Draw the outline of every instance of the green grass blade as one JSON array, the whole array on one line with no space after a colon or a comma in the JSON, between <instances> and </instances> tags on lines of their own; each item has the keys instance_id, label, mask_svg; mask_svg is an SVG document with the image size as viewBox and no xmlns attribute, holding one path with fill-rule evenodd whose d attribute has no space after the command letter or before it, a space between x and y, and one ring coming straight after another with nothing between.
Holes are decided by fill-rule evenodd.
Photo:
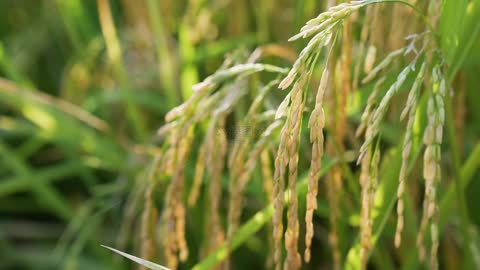
<instances>
[{"instance_id":1,"label":"green grass blade","mask_svg":"<svg viewBox=\"0 0 480 270\"><path fill-rule=\"evenodd\" d=\"M123 252L107 246L103 245L101 245L101 246L110 250L116 253L133 261L149 269L154 270L170 270L169 268L162 266L146 260L140 258Z\"/></svg>"}]
</instances>

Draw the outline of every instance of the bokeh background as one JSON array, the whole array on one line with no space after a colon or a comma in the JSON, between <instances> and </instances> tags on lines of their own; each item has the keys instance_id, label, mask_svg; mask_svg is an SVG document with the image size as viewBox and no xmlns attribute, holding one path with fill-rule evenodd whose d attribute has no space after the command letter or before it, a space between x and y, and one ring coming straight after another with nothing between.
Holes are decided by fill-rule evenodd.
<instances>
[{"instance_id":1,"label":"bokeh background","mask_svg":"<svg viewBox=\"0 0 480 270\"><path fill-rule=\"evenodd\" d=\"M192 86L218 69L227 54L241 50L250 51L265 44L276 44L282 59L265 59L270 63L288 68L306 42L287 43L288 38L297 32L304 23L324 10L327 1L299 0L138 0L0 0L0 269L133 269L133 265L99 246L105 244L136 254L141 244L139 225L145 176L152 157L160 149L156 131L163 124L166 112L190 96ZM478 141L480 132L480 75L480 39L476 39L463 67L460 82L463 86L461 103L463 124L458 131L464 153L470 153ZM386 34L378 55L404 45L402 37L410 30L408 17L400 19L391 15L407 11L386 8L380 22ZM263 268L267 255L264 241L271 232L263 228L262 237L249 239L235 254L234 264L236 269ZM466 191L470 218L476 229L480 223L480 181L471 181ZM189 245L194 254L184 266L187 270L199 260L195 250L201 246L202 227L194 222L187 225ZM249 217L262 208L267 200L259 185L247 189L249 198L244 216ZM318 232L322 259L331 260L325 226L318 226ZM382 257L381 251L373 255L377 269L394 262L403 256ZM360 39L362 14L357 16L353 31L354 39ZM463 256L453 247L449 262L453 265ZM160 209L166 184L159 184L158 203ZM395 133L401 126L391 126L390 142L395 144ZM202 211L200 207L191 214L201 221ZM480 177L478 171L474 170L472 179ZM322 208L323 216L328 215L328 208ZM357 112L353 118L358 120L361 112ZM332 265L317 263L327 269ZM446 229L458 230L454 225ZM317 224L328 224L325 219Z\"/></svg>"}]
</instances>

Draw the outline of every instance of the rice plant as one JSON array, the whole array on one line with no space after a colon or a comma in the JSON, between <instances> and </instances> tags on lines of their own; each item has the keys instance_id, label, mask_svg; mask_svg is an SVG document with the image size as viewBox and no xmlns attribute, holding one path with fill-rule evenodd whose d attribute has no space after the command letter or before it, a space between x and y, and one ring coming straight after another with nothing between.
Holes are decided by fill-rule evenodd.
<instances>
[{"instance_id":1,"label":"rice plant","mask_svg":"<svg viewBox=\"0 0 480 270\"><path fill-rule=\"evenodd\" d=\"M93 4L74 0L68 3L45 0L43 20L48 21L49 8L54 7L65 30L54 30L68 39L74 51L64 69L61 82L30 78L14 49L21 35L0 39L0 80L1 110L0 173L6 180L0 183L0 209L17 202L39 202L44 211L41 219L62 225L42 248L29 238L25 245L15 243L15 226L22 223L14 217L22 210L12 208L5 216L5 234L0 234L0 246L7 270L21 267L72 269L278 269L479 269L480 265L477 181L480 153L478 124L480 113L476 107L479 63L480 25L480 1L418 1L414 0L302 1L287 4L270 1L185 1L186 7L174 1L97 1ZM51 253L42 264L34 252L22 265L20 256L31 244L39 254ZM53 93L35 89L60 85L61 90ZM24 216L34 225L43 224L33 214ZM3 4L7 9L21 10L22 4ZM52 184L60 178L65 186ZM122 28L114 25L123 17ZM288 38L287 27L294 30Z\"/></svg>"}]
</instances>

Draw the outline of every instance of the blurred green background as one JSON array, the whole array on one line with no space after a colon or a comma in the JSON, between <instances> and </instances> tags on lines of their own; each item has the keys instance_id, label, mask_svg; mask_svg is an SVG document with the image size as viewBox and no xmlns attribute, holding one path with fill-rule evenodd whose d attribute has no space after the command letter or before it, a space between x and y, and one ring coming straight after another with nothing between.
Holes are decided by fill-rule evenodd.
<instances>
[{"instance_id":1,"label":"blurred green background","mask_svg":"<svg viewBox=\"0 0 480 270\"><path fill-rule=\"evenodd\" d=\"M0 269L130 269L134 266L99 246L104 244L128 251L138 249L139 232L138 227L146 171L153 155L158 152L156 131L164 122L165 113L191 95L191 87L216 70L221 64L226 54L242 48L252 50L261 45L275 43L281 45L284 58L292 60L304 45L304 41L287 44L287 40L308 20L323 11L326 1L298 0L241 0L111 0L0 0ZM461 69L464 76L465 126L461 152L466 157L478 142L480 131L480 75L480 43L477 38ZM259 240L252 238L244 249L240 249L236 259L238 269L262 266L266 255ZM471 181L466 193L472 223L480 224L480 181ZM195 232L202 230L190 224L189 243L193 250L201 244ZM261 208L254 204L246 211L249 216ZM289 61L270 60L275 64L290 66ZM251 187L248 193L261 196L261 191ZM187 264L192 266L197 260L192 255ZM165 183L158 188L159 195L165 191ZM356 38L360 37L360 29L354 28ZM474 170L472 179L480 177L478 171ZM328 214L328 209L323 208L323 218ZM192 215L201 217L201 211Z\"/></svg>"}]
</instances>

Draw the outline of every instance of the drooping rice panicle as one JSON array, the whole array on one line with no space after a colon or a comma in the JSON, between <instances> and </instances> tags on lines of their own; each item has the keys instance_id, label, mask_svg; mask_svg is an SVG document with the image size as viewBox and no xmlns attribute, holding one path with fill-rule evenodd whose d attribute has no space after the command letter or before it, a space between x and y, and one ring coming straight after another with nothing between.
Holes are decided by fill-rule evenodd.
<instances>
[{"instance_id":1,"label":"drooping rice panicle","mask_svg":"<svg viewBox=\"0 0 480 270\"><path fill-rule=\"evenodd\" d=\"M287 252L287 257L284 264L284 269L298 269L301 263L297 249L298 233L298 219L296 216L296 196L295 192L296 162L298 162L298 156L293 152L297 150L298 133L300 128L301 116L304 104L302 94L307 78L307 74L303 73L300 78L293 87L291 92L287 97L286 107L280 106L276 116L284 114L280 109L284 110L288 110L286 121L280 132L280 140L275 161L274 184L274 212L273 216L274 238L275 249L274 254L274 262L277 270L281 269L281 242L283 234L283 213L285 178L286 167L289 166L289 174L288 178L289 182L290 206L288 217L287 229L285 233L285 245Z\"/></svg>"},{"instance_id":2,"label":"drooping rice panicle","mask_svg":"<svg viewBox=\"0 0 480 270\"><path fill-rule=\"evenodd\" d=\"M197 163L194 184L189 197L189 204L193 205L197 199L205 168L210 179L209 192L211 196L209 208L210 219L209 234L211 238L209 242L209 251L213 250L223 242L223 230L218 212L221 195L221 180L223 172L223 158L226 153L227 143L224 125L226 116L238 101L247 91L245 77L263 71L277 73L285 73L284 69L270 65L253 63L241 64L229 67L233 62L224 65L221 69L194 87L193 95L181 105L171 110L166 117L167 125L158 132L166 138L167 148L161 170L172 178L165 199L165 207L162 218L165 229L165 235L163 242L167 264L171 269L177 269L179 259L184 262L188 256L187 244L184 237L186 212L182 197L184 186L185 166L192 143L193 127L208 117L210 124L206 137L200 148L199 154L202 158Z\"/></svg>"},{"instance_id":3,"label":"drooping rice panicle","mask_svg":"<svg viewBox=\"0 0 480 270\"><path fill-rule=\"evenodd\" d=\"M182 197L183 192L184 188L185 176L185 169L188 157L189 156L193 141L193 130L190 130L184 138L180 143L179 148L179 153L177 157L177 168L174 177L179 179L179 185L176 196L177 196L177 201L175 205L176 210L175 212L176 224L175 231L178 244L179 248L179 257L181 262L185 262L188 257L188 253L189 253L185 237L185 227L186 221L185 208Z\"/></svg>"},{"instance_id":4,"label":"drooping rice panicle","mask_svg":"<svg viewBox=\"0 0 480 270\"><path fill-rule=\"evenodd\" d=\"M341 266L340 241L338 223L339 225L338 219L340 215L340 200L339 191L341 187L341 168L338 166L333 166L326 176L326 192L328 204L330 209L329 220L329 226L328 241L332 250L333 264L333 269L338 270ZM335 125L339 121L340 115L339 110L341 110L337 96L337 95L341 95L341 86L339 82L334 79L337 78L339 64L338 58L336 54L332 54L328 60L328 64L329 74L325 96L327 108L330 112L326 121L328 125L327 128L333 134L331 139L326 142L326 151L328 156L335 156L338 154L337 145L344 139L337 137L340 133L340 129Z\"/></svg>"},{"instance_id":5,"label":"drooping rice panicle","mask_svg":"<svg viewBox=\"0 0 480 270\"><path fill-rule=\"evenodd\" d=\"M423 62L408 96L407 103L401 115L402 120L408 113L408 119L405 136L403 144L401 169L399 175L399 184L397 192L397 223L395 235L395 246L399 248L401 241L401 235L404 225L404 218L403 214L404 210L404 206L403 195L405 191L405 179L407 175L407 168L412 145L413 129L420 91L425 75L427 63Z\"/></svg>"},{"instance_id":6,"label":"drooping rice panicle","mask_svg":"<svg viewBox=\"0 0 480 270\"><path fill-rule=\"evenodd\" d=\"M313 229L313 213L317 207L318 177L321 168L321 164L323 153L323 144L324 142L323 129L325 125L325 118L323 108L323 103L324 95L329 77L329 75L327 67L323 72L316 96L315 107L310 116L308 126L310 129L310 143L312 143L312 153L310 169L308 181L308 187L306 203L306 214L305 218L306 226L306 232L305 239L306 247L304 256L304 260L309 263L311 256L310 248L314 232Z\"/></svg>"},{"instance_id":7,"label":"drooping rice panicle","mask_svg":"<svg viewBox=\"0 0 480 270\"><path fill-rule=\"evenodd\" d=\"M429 98L427 107L428 123L424 133L423 142L425 146L424 159L423 175L425 182L424 212L421 223L421 226L417 240L417 246L419 247L421 258L424 253L423 240L427 229L427 225L430 221L430 229L432 241L430 260L430 266L433 270L438 268L437 258L432 256L437 255L438 243L438 228L437 219L435 218L438 206L436 200L436 196L437 188L441 178L441 169L440 165L441 155L441 147L443 136L443 128L445 121L445 115L444 100L446 93L446 81L442 74L439 66L435 66L432 71L432 82L433 88Z\"/></svg>"},{"instance_id":8,"label":"drooping rice panicle","mask_svg":"<svg viewBox=\"0 0 480 270\"><path fill-rule=\"evenodd\" d=\"M352 13L367 5L373 1L365 0L367 1L361 0L363 1L352 1L348 3L342 3L334 6L334 1L330 1L328 4L328 10L322 13L315 18L310 20L303 26L298 34L288 40L291 41L301 38L306 38L323 31L330 26L337 23L342 23L344 19L348 18Z\"/></svg>"},{"instance_id":9,"label":"drooping rice panicle","mask_svg":"<svg viewBox=\"0 0 480 270\"><path fill-rule=\"evenodd\" d=\"M188 250L185 238L184 226L185 222L185 214L182 196L184 188L184 179L185 181L184 171L193 140L193 130L189 129L186 133L176 138L170 149L174 149L174 154L170 157L175 160L169 165L174 167L172 175L172 180L167 190L165 201L165 208L162 216L163 224L165 224L165 236L163 240L163 244L168 267L175 270L178 266L178 259L183 262L188 258Z\"/></svg>"},{"instance_id":10,"label":"drooping rice panicle","mask_svg":"<svg viewBox=\"0 0 480 270\"><path fill-rule=\"evenodd\" d=\"M297 75L305 71L305 66L310 56L320 47L329 43L332 37L332 35L336 30L351 14L367 4L368 1L353 1L350 3L345 3L331 7L325 12L321 13L318 17L307 22L302 28L298 34L288 40L291 41L312 36L306 47L302 50L297 60L288 74L280 84L279 86L282 90L288 88L295 80Z\"/></svg>"},{"instance_id":11,"label":"drooping rice panicle","mask_svg":"<svg viewBox=\"0 0 480 270\"><path fill-rule=\"evenodd\" d=\"M296 187L298 159L298 150L300 139L300 134L304 104L304 90L308 77L308 73L303 73L292 89L291 105L288 120L290 123L290 131L288 135L287 147L286 147L288 162L288 170L289 202L289 206L287 218L287 227L285 233L285 246L287 253L284 265L284 270L295 270L300 268L301 264L301 257L298 251L299 225L298 218L298 205L296 191Z\"/></svg>"},{"instance_id":12,"label":"drooping rice panicle","mask_svg":"<svg viewBox=\"0 0 480 270\"><path fill-rule=\"evenodd\" d=\"M288 74L280 83L279 88L284 89L288 87L295 82L291 92L287 96L277 111L276 118L284 114L288 108L287 120L281 132L279 145L275 162L274 185L274 214L273 218L274 228L275 253L274 258L276 269L280 269L281 250L277 247L281 244L283 228L282 220L283 212L283 202L284 178L287 165L289 166L288 177L290 200L290 205L288 213L288 223L285 235L285 247L287 251L286 259L284 265L284 269L298 269L301 264L301 257L297 250L298 242L299 227L297 209L297 200L295 191L295 187L297 175L299 132L303 107L305 102L303 97L304 93L303 89L298 89L304 87L309 76L310 71L305 69L311 64L315 62L316 56L320 48L330 42L334 33L346 14L341 15L334 12L341 11L341 8L330 10L332 17L328 20L325 15L322 19L315 21L311 21L303 27L300 34L293 37L291 40L301 37L307 37L313 35L306 47L301 52L297 60ZM347 6L351 13L356 8L352 6Z\"/></svg>"}]
</instances>

